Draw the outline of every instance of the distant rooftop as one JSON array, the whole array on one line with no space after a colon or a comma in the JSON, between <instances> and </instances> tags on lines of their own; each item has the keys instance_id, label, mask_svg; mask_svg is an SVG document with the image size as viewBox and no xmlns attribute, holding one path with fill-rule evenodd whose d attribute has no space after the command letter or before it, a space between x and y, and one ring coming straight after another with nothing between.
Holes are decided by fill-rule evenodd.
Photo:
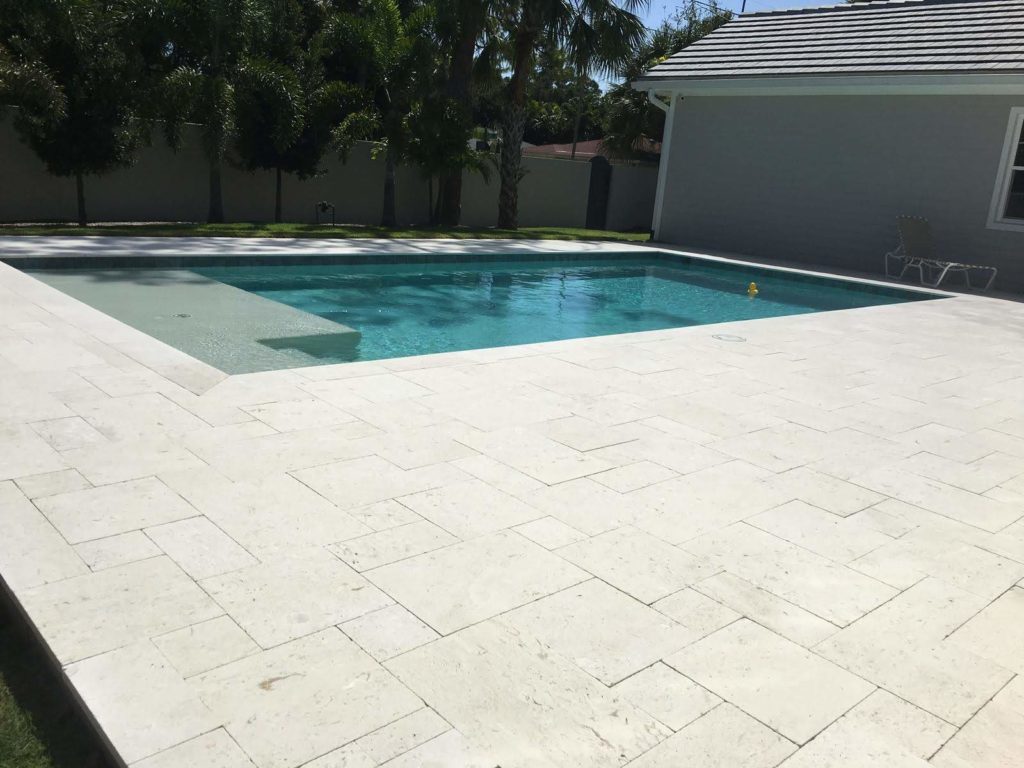
<instances>
[{"instance_id":1,"label":"distant rooftop","mask_svg":"<svg viewBox=\"0 0 1024 768\"><path fill-rule=\"evenodd\" d=\"M890 0L744 14L650 70L640 81L837 76L850 75L1024 73L1024 0Z\"/></svg>"}]
</instances>

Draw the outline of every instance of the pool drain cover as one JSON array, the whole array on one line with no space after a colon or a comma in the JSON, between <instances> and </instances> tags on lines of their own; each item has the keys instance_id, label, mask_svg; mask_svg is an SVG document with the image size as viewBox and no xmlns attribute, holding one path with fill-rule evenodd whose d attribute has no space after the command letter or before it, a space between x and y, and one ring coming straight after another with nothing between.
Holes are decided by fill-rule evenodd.
<instances>
[{"instance_id":1,"label":"pool drain cover","mask_svg":"<svg viewBox=\"0 0 1024 768\"><path fill-rule=\"evenodd\" d=\"M716 334L712 337L720 341L733 342L745 342L746 338L737 335L725 334Z\"/></svg>"}]
</instances>

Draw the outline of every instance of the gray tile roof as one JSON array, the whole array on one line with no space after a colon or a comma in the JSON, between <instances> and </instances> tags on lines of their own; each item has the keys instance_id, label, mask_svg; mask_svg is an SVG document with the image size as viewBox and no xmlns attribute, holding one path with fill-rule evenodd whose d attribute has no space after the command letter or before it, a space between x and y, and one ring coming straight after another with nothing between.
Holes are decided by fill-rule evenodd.
<instances>
[{"instance_id":1,"label":"gray tile roof","mask_svg":"<svg viewBox=\"0 0 1024 768\"><path fill-rule=\"evenodd\" d=\"M650 70L640 81L754 78L898 74L967 74L1024 72L1024 0L891 0L884 2L845 4L818 8L744 14Z\"/></svg>"}]
</instances>

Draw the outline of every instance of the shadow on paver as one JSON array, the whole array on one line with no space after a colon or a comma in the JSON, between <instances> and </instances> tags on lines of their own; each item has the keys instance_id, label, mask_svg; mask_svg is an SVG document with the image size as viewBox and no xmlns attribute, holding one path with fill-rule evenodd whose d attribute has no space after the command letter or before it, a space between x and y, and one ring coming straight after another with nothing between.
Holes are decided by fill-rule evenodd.
<instances>
[{"instance_id":1,"label":"shadow on paver","mask_svg":"<svg viewBox=\"0 0 1024 768\"><path fill-rule=\"evenodd\" d=\"M79 712L74 701L38 642L0 584L0 768L113 768L97 737Z\"/></svg>"}]
</instances>

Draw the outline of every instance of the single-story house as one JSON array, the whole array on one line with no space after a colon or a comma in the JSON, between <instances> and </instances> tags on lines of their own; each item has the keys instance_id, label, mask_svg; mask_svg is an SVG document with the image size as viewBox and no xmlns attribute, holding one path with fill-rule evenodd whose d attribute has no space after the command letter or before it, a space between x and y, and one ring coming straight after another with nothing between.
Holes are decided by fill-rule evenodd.
<instances>
[{"instance_id":1,"label":"single-story house","mask_svg":"<svg viewBox=\"0 0 1024 768\"><path fill-rule=\"evenodd\" d=\"M999 267L998 289L1024 291L1024 0L880 0L816 8L743 14L657 66L633 84L667 113L653 225L656 239L691 247L859 270L881 271L884 253L897 245L896 216L911 215L929 218L941 258Z\"/></svg>"}]
</instances>

